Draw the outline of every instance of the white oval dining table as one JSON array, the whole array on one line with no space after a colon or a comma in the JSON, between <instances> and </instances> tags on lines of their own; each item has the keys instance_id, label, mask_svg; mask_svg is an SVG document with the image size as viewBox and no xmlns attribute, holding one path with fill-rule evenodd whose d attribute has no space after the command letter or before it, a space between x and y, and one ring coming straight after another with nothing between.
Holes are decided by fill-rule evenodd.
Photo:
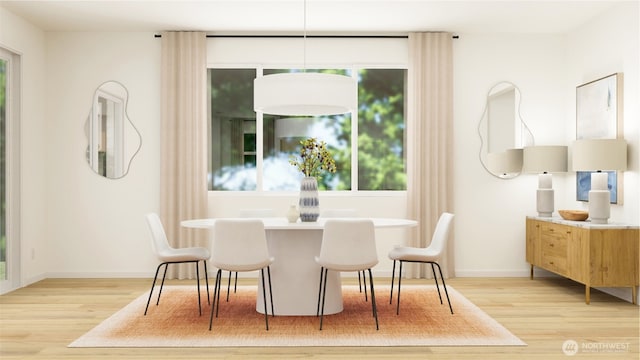
<instances>
[{"instance_id":1,"label":"white oval dining table","mask_svg":"<svg viewBox=\"0 0 640 360\"><path fill-rule=\"evenodd\" d=\"M317 312L317 303L320 275L320 267L315 261L315 257L319 255L323 231L326 218L320 218L315 222L303 222L289 223L287 219L282 217L258 218L263 221L270 255L274 257L274 261L271 266L271 273L274 311L276 315L291 316L315 316ZM324 314L333 314L341 312L343 308L340 272L328 272ZM410 227L418 225L416 221L396 218L367 218L372 220L376 229L381 228ZM209 229L215 227L216 218L185 220L181 222L182 227ZM256 310L264 314L264 306L262 301L256 301ZM261 293L261 282L258 281L258 293ZM271 306L267 295L268 307Z\"/></svg>"}]
</instances>

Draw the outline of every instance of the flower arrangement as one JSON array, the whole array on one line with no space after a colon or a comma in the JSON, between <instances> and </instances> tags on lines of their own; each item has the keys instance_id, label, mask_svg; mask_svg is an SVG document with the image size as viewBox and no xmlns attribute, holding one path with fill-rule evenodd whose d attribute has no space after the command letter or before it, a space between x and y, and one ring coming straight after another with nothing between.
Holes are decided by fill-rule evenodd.
<instances>
[{"instance_id":1,"label":"flower arrangement","mask_svg":"<svg viewBox=\"0 0 640 360\"><path fill-rule=\"evenodd\" d=\"M307 177L312 177L319 178L323 171L327 171L331 173L335 173L337 169L333 158L331 154L327 149L325 141L319 141L315 138L307 138L309 139L299 141L302 146L298 158L293 155L290 158L289 163L294 166Z\"/></svg>"}]
</instances>

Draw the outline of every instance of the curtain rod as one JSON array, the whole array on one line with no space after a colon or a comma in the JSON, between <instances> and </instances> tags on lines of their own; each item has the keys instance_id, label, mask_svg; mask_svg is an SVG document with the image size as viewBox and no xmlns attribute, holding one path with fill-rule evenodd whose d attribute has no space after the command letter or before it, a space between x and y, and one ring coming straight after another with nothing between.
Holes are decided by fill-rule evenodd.
<instances>
[{"instance_id":1,"label":"curtain rod","mask_svg":"<svg viewBox=\"0 0 640 360\"><path fill-rule=\"evenodd\" d=\"M378 38L382 39L387 38L408 38L408 35L307 35L306 38ZM300 35L206 35L207 38L303 38L306 36ZM160 38L163 36L160 34L155 34L154 37L156 38ZM457 39L460 37L457 35L453 35L452 38Z\"/></svg>"}]
</instances>

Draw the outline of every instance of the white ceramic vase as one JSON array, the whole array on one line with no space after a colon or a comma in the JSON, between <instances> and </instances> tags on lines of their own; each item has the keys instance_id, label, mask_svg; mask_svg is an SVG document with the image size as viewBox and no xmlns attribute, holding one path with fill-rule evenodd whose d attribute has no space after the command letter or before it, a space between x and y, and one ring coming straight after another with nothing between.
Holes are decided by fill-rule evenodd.
<instances>
[{"instance_id":1,"label":"white ceramic vase","mask_svg":"<svg viewBox=\"0 0 640 360\"><path fill-rule=\"evenodd\" d=\"M287 218L290 223L296 223L299 217L299 212L296 206L297 205L290 205L290 207L287 213Z\"/></svg>"},{"instance_id":2,"label":"white ceramic vase","mask_svg":"<svg viewBox=\"0 0 640 360\"><path fill-rule=\"evenodd\" d=\"M304 177L301 181L300 187L299 210L300 218L302 222L316 222L320 214L319 205L319 200L317 180L315 177Z\"/></svg>"}]
</instances>

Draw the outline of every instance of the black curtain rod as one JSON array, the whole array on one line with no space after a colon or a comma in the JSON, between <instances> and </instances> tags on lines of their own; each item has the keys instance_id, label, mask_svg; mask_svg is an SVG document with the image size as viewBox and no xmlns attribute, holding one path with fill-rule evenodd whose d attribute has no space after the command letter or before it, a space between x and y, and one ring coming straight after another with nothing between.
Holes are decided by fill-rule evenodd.
<instances>
[{"instance_id":1,"label":"black curtain rod","mask_svg":"<svg viewBox=\"0 0 640 360\"><path fill-rule=\"evenodd\" d=\"M307 35L306 38L378 38L382 39L387 38L408 38L408 35ZM300 35L206 35L207 38L303 38L306 36ZM154 37L157 38L163 37L159 34L155 34ZM457 35L453 35L452 38L457 39L460 37Z\"/></svg>"}]
</instances>

